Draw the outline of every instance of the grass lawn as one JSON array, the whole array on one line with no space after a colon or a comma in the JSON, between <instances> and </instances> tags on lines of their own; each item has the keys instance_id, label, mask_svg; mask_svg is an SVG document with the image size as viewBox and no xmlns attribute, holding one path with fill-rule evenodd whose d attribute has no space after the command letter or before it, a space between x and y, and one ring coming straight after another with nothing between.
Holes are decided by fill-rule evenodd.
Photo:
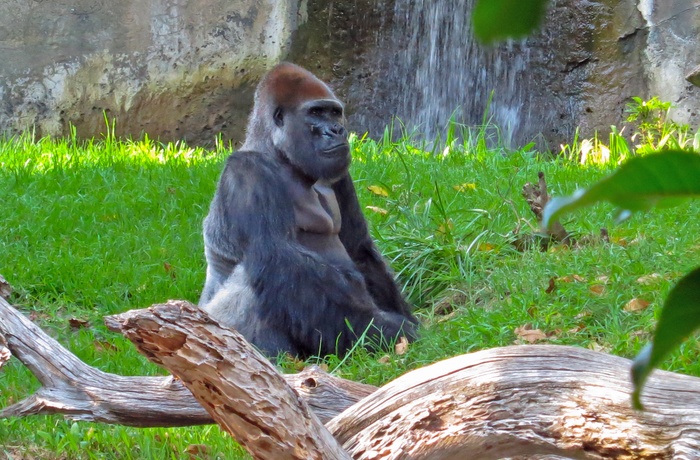
<instances>
[{"instance_id":1,"label":"grass lawn","mask_svg":"<svg viewBox=\"0 0 700 460\"><path fill-rule=\"evenodd\" d=\"M515 251L512 232L531 233L536 222L520 192L524 183L536 181L538 171L545 172L551 195L567 194L608 174L616 165L586 166L525 149L516 151L486 148L477 138L437 143L427 151L409 140L377 142L353 137L354 155L353 176L375 240L392 265L425 327L421 338L404 354L369 354L360 349L342 361L332 356L325 360L332 373L378 386L412 369L446 358L475 350L525 342L518 332L525 326L543 331L546 343L577 345L631 358L648 340L664 298L674 281L700 262L700 204L691 202L676 208L635 215L622 225L612 224L613 207L601 205L566 217L565 227L579 234L598 234L600 227L609 228L611 243L594 242L579 248ZM130 375L163 374L162 370L141 357L125 338L105 330L101 317L175 298L197 301L205 273L201 228L226 154L225 150L207 151L149 141L119 141L31 140L19 139L0 141L0 272L16 289L10 301L87 363L108 372ZM0 420L0 458L91 459L247 458L245 453L215 426L168 429L141 429L69 421L57 416ZM0 371L0 407L17 401L35 390L39 383L15 359ZM697 339L690 339L664 364L667 369L700 376ZM624 308L633 298L650 302L647 308L630 312ZM72 318L88 321L87 327L70 327ZM284 369L293 371L299 363L287 362Z\"/></svg>"}]
</instances>

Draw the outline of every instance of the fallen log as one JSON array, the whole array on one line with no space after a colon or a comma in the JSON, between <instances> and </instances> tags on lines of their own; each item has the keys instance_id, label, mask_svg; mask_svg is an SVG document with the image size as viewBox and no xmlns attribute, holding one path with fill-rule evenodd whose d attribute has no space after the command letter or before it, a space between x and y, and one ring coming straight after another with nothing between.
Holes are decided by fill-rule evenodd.
<instances>
[{"instance_id":1,"label":"fallen log","mask_svg":"<svg viewBox=\"0 0 700 460\"><path fill-rule=\"evenodd\" d=\"M182 381L217 423L229 433L256 458L285 460L330 459L350 459L309 407L290 386L267 359L234 330L224 328L210 320L202 310L186 302L171 302L144 310L134 310L115 316L121 324L122 332L137 346L138 350L152 361L168 369Z\"/></svg>"},{"instance_id":2,"label":"fallen log","mask_svg":"<svg viewBox=\"0 0 700 460\"><path fill-rule=\"evenodd\" d=\"M243 430L253 454L266 459L273 448L260 440L273 440L282 451L280 458L296 458L309 453L298 446L330 446L334 453L320 458L343 458L344 454L356 459L445 459L468 458L491 459L516 456L552 455L580 459L634 458L639 459L691 459L700 457L700 379L656 370L646 385L643 396L646 412L633 411L630 403L629 360L581 348L550 345L511 346L462 355L407 373L366 397L327 423L325 429L313 420L314 416L287 388L287 380L273 377L274 368L259 367L249 375L242 375L253 355L233 331L222 330L191 304L176 302L126 313L119 323L139 350L177 373L187 373L196 396L207 405L210 401L222 417L236 417L241 421L230 423L228 429ZM284 418L284 426L274 423L278 410L299 414L305 419L295 426L295 418ZM0 312L0 333L6 336L10 349L16 357L16 336L7 338L4 312ZM302 432L314 440L291 441L287 434ZM265 415L256 419L245 407L259 405ZM284 403L269 404L269 393L285 395ZM324 432L327 428L343 450L338 450ZM198 367L204 365L204 377L198 377ZM232 352L234 342L241 347ZM50 357L44 364L51 367Z\"/></svg>"},{"instance_id":3,"label":"fallen log","mask_svg":"<svg viewBox=\"0 0 700 460\"><path fill-rule=\"evenodd\" d=\"M93 421L139 427L154 427L187 426L214 423L213 419L200 405L181 381L170 376L124 376L103 372L84 363L0 297L0 337L7 342L9 350L3 351L0 345L0 364L4 356L9 357L9 351L35 375L43 387L27 398L0 411L0 418L46 414L62 414L73 420ZM288 382L310 405L322 421L327 421L377 388L371 386L336 378L315 367L311 367L298 374L284 376Z\"/></svg>"}]
</instances>

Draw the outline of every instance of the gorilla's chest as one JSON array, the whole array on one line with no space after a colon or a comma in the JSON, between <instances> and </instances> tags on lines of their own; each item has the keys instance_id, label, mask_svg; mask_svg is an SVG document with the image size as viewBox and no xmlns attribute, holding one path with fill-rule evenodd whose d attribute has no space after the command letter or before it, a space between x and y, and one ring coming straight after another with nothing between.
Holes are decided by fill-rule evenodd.
<instances>
[{"instance_id":1,"label":"gorilla's chest","mask_svg":"<svg viewBox=\"0 0 700 460\"><path fill-rule=\"evenodd\" d=\"M304 232L325 235L338 234L340 230L341 220L338 204L335 194L331 188L324 185L316 184L294 198L294 212L296 225L299 230Z\"/></svg>"},{"instance_id":2,"label":"gorilla's chest","mask_svg":"<svg viewBox=\"0 0 700 460\"><path fill-rule=\"evenodd\" d=\"M334 192L329 186L317 183L312 187L302 190L297 190L293 197L295 222L297 231L297 239L301 244L325 257L335 260L349 260L349 257L338 236L341 226L341 217L338 203Z\"/></svg>"}]
</instances>

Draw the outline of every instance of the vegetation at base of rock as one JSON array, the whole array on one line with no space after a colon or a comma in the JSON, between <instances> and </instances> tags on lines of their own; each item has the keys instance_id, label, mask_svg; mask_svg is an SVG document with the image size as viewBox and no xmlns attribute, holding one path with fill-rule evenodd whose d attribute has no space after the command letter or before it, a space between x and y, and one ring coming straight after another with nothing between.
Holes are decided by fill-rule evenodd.
<instances>
[{"instance_id":1,"label":"vegetation at base of rock","mask_svg":"<svg viewBox=\"0 0 700 460\"><path fill-rule=\"evenodd\" d=\"M700 226L697 201L635 217L613 227L611 206L594 206L563 222L572 233L590 234L609 226L611 242L571 249L555 246L545 253L535 249L519 252L511 244L515 232L535 231L537 224L520 192L524 183L535 180L539 171L545 172L552 195L566 195L611 173L615 164L592 165L533 151L533 145L512 152L499 147L498 139L487 139L488 129L469 130L454 124L442 139L430 145L407 138L393 140L389 134L379 141L353 136L354 157L353 174L376 241L393 266L426 327L421 340L396 353L373 355L359 349L343 360L330 356L322 363L341 377L379 385L411 369L460 353L516 343L548 343L578 345L631 358L650 340L659 309L672 285L700 258ZM111 137L92 142L24 138L0 141L0 201L5 211L0 221L1 273L16 288L11 301L89 364L109 372L131 375L163 373L144 359L121 337L106 330L101 317L173 298L196 300L205 277L200 227L228 149L223 147L210 151L152 141L119 141ZM195 449L197 458L231 458L232 443L216 426L179 429L138 429L64 420L61 416L0 420L0 456L32 456L46 458L178 458ZM0 406L19 399L38 386L26 369L13 361L0 371ZM663 364L664 368L700 376L697 339L691 338ZM304 364L290 359L282 364L287 371L295 371Z\"/></svg>"}]
</instances>

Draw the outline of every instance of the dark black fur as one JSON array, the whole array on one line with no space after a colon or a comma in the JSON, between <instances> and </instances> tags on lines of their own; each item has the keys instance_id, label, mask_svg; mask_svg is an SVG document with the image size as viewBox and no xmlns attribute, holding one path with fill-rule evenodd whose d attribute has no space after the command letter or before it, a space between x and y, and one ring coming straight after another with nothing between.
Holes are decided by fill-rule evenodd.
<instances>
[{"instance_id":1,"label":"dark black fur","mask_svg":"<svg viewBox=\"0 0 700 460\"><path fill-rule=\"evenodd\" d=\"M371 239L347 168L350 160L341 105L329 89L311 74L291 64L282 64L268 75L259 86L245 146L228 158L204 226L205 249L208 265L206 282L199 305L223 324L234 328L270 356L285 352L303 357L346 352L366 329L371 342L379 343L382 336L391 339L403 334L414 339L416 323L391 274ZM293 195L308 193L317 184L324 184L333 188L340 213L340 234L327 235L301 229ZM300 242L301 232L322 248L317 252ZM322 198L322 208L314 198L311 217L322 209L333 217ZM289 94L288 86L301 85Z\"/></svg>"}]
</instances>

